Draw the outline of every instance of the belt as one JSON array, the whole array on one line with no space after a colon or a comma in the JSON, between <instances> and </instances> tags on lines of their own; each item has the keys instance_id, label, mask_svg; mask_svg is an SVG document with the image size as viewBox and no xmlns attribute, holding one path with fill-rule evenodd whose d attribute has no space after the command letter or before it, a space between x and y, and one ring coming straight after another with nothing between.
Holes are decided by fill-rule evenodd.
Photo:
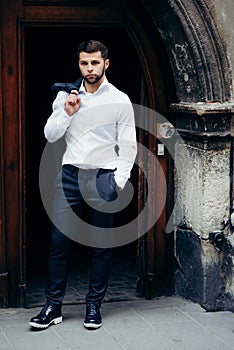
<instances>
[{"instance_id":1,"label":"belt","mask_svg":"<svg viewBox=\"0 0 234 350\"><path fill-rule=\"evenodd\" d=\"M90 174L94 173L95 174L100 174L109 172L113 172L116 171L117 168L113 169L98 168L92 169L88 169L77 167L73 165L69 164L66 164L62 166L64 167L62 168L70 170L72 173L82 171L84 173L86 172Z\"/></svg>"}]
</instances>

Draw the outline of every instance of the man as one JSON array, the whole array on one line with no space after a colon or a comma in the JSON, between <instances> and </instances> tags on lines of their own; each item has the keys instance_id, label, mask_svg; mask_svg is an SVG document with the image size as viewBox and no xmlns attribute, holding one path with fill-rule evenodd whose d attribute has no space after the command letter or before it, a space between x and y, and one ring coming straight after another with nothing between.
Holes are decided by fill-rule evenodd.
<instances>
[{"instance_id":1,"label":"man","mask_svg":"<svg viewBox=\"0 0 234 350\"><path fill-rule=\"evenodd\" d=\"M103 324L99 308L107 290L112 255L111 248L111 230L113 223L115 205L109 208L110 204L116 203L119 191L122 191L129 177L136 155L136 140L133 109L129 97L109 83L105 75L106 70L109 66L108 50L104 44L94 40L82 42L77 51L79 68L83 79L79 92L75 88L70 94L64 91L59 92L53 104L53 111L45 126L45 136L49 142L55 142L65 135L66 147L62 162L62 170L57 176L53 215L51 246L48 262L48 278L45 293L47 303L36 317L32 318L29 323L31 327L45 329L51 325L62 322L61 306L65 292L69 258L74 241L79 241L80 235L84 235L88 245L92 246L92 258L89 288L86 298L86 313L84 325L88 329L97 329ZM108 233L103 240L102 233ZM75 212L77 221L72 216Z\"/></svg>"}]
</instances>

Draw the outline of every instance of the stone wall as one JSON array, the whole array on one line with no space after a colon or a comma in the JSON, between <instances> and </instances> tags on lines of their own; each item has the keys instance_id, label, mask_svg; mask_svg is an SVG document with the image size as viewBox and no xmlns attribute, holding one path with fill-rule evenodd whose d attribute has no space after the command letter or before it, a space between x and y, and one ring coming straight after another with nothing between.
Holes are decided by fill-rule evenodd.
<instances>
[{"instance_id":1,"label":"stone wall","mask_svg":"<svg viewBox=\"0 0 234 350\"><path fill-rule=\"evenodd\" d=\"M228 56L230 62L232 78L232 81L234 81L234 68L233 70L234 64L234 5L233 0L212 0L214 1L217 19L217 24L220 31L223 35L227 44ZM232 99L234 99L234 86L232 83Z\"/></svg>"},{"instance_id":2,"label":"stone wall","mask_svg":"<svg viewBox=\"0 0 234 350\"><path fill-rule=\"evenodd\" d=\"M176 283L175 287L176 293L201 304L205 309L210 311L226 309L226 286L228 277L227 273L232 267L232 260L229 259L229 252L215 240L211 242L212 235L221 234L224 240L228 237L229 203L229 169L230 141L216 143L187 141L187 143L178 143L176 147L175 157L176 161L176 197L175 219L177 226L175 234L176 248L176 257L178 265L175 279ZM230 304L232 304L230 296L233 291L232 281L229 281L230 289L229 294Z\"/></svg>"},{"instance_id":3,"label":"stone wall","mask_svg":"<svg viewBox=\"0 0 234 350\"><path fill-rule=\"evenodd\" d=\"M179 191L176 194L176 216L179 221L178 225L192 230L203 239L209 239L209 233L223 228L228 221L229 217L229 166L230 142L219 143L218 145L191 141L190 142L177 144L175 153L176 165L175 179L176 187Z\"/></svg>"},{"instance_id":4,"label":"stone wall","mask_svg":"<svg viewBox=\"0 0 234 350\"><path fill-rule=\"evenodd\" d=\"M170 60L173 73L177 98L177 103L171 102L171 111L176 122L176 127L182 139L177 143L175 151L175 255L177 262L177 268L175 276L175 292L198 303L208 310L234 309L234 303L233 230L230 220L233 205L231 195L232 191L233 153L232 148L234 105L233 101L234 91L233 83L234 79L234 15L233 0L163 0L159 1L143 0L145 6L157 27L161 35Z\"/></svg>"},{"instance_id":5,"label":"stone wall","mask_svg":"<svg viewBox=\"0 0 234 350\"><path fill-rule=\"evenodd\" d=\"M173 109L177 122L177 129L182 137L177 143L175 149L175 240L176 244L175 255L177 262L177 268L175 276L175 289L176 293L199 303L206 309L210 311L227 309L232 310L234 306L233 248L233 237L230 219L231 168L232 140L230 136L232 126L233 104L210 103L203 104L174 104Z\"/></svg>"}]
</instances>

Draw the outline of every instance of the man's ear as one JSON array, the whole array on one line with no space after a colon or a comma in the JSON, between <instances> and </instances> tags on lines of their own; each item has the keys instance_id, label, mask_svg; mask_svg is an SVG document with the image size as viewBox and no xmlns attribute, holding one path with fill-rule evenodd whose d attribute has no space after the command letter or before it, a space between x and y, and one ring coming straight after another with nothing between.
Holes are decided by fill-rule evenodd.
<instances>
[{"instance_id":1,"label":"man's ear","mask_svg":"<svg viewBox=\"0 0 234 350\"><path fill-rule=\"evenodd\" d=\"M109 67L110 63L109 59L106 59L105 62L105 70Z\"/></svg>"}]
</instances>

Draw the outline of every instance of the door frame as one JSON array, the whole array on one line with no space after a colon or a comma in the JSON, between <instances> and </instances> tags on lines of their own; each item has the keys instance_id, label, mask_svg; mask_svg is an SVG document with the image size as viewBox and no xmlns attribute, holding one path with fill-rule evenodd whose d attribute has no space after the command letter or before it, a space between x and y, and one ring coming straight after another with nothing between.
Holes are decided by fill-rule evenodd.
<instances>
[{"instance_id":1,"label":"door frame","mask_svg":"<svg viewBox=\"0 0 234 350\"><path fill-rule=\"evenodd\" d=\"M162 111L166 111L166 104L165 97L158 97L157 89L164 91L163 79L160 73L159 64L147 33L144 28L143 24L130 17L122 21L108 20L99 20L93 21L78 19L70 21L65 18L60 18L59 20L47 19L45 12L43 19L30 19L30 10L18 20L17 42L21 45L16 45L17 49L17 56L16 54L18 72L15 85L19 92L17 103L17 108L18 122L15 132L18 136L18 177L16 176L12 179L17 189L11 196L12 201L17 197L17 202L12 210L17 218L17 226L15 223L11 236L16 238L9 254L12 265L8 261L8 266L15 266L14 274L8 284L7 289L12 291L4 306L23 306L25 302L27 281L26 276L26 252L25 245L26 241L25 222L26 209L25 202L25 147L24 130L25 102L24 98L25 84L25 66L24 47L25 41L24 29L27 27L39 26L37 27L54 26L83 26L118 27L124 29L132 42L138 55L144 75L148 97L148 107L154 110ZM144 268L142 278L143 286L146 285L145 280L146 276L150 276L150 281L157 281L165 275L165 263L166 258L165 239L163 232L165 225L165 215L162 215L155 226L147 233ZM144 295L148 293L148 295L153 296L155 283L150 283L146 289L142 289ZM155 152L156 140L149 134L149 144L153 152ZM139 182L139 211L142 207L142 189ZM166 157L160 159L163 168L166 172ZM155 173L149 173L150 177L155 178ZM155 181L155 191L159 190ZM9 167L9 171L15 170Z\"/></svg>"}]
</instances>

